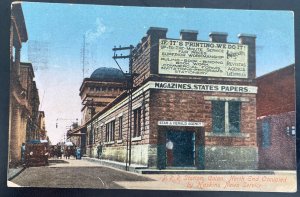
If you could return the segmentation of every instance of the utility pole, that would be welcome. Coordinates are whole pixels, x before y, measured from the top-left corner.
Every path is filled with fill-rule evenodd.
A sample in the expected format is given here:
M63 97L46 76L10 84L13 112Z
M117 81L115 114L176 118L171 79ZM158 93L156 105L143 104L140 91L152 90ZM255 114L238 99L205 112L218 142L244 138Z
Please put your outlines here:
M83 39L83 45L81 50L82 56L82 70L83 78L84 80L85 66L85 59L86 53L85 55L86 49L86 38L84 34Z
M127 47L114 47L112 50L114 51L114 55L113 58L125 77L127 82L128 105L128 129L127 133L126 152L126 170L129 171L129 167L131 164L131 155L132 127L132 101L133 83L133 79L135 75L132 71L132 62L133 64L132 56L132 52L134 47L131 45ZM129 59L129 73L124 73L117 61L117 59ZM122 54L118 56L117 51L121 51L123 50L129 50L129 55L122 55ZM129 135L128 133L129 131Z

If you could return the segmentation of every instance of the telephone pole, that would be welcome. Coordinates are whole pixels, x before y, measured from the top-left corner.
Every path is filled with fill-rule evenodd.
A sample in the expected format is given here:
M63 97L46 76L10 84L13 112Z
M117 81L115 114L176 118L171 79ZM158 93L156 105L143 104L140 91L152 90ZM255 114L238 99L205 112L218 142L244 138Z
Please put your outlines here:
M86 57L85 58L86 54L86 37L84 34L83 39L83 43L81 51L82 59L82 72L83 78L84 80L85 67L85 63L86 59L85 61Z
M131 155L132 127L132 100L133 84L133 80L136 75L132 71L132 62L133 64L132 56L132 52L134 47L131 44L130 46L124 47L114 47L112 50L114 51L114 55L113 58L125 77L127 82L128 105L128 129L127 133L126 152L126 170L129 171L129 167L131 164ZM129 71L128 73L124 73L119 64L117 61L117 59L129 59ZM118 55L117 52L119 51L123 51L125 50L129 50L129 54L127 55L122 55L124 54ZM129 131L129 135L128 133Z

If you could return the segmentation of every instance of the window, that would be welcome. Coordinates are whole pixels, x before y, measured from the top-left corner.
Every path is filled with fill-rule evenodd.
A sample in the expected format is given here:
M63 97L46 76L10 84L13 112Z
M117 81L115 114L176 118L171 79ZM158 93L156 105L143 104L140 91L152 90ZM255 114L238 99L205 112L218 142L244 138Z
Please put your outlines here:
M106 124L106 137L105 141L107 142L111 142L114 141L115 129L115 120L112 121Z
M103 139L103 135L104 131L103 128L103 124L100 128L100 140L102 143Z
M95 145L96 137L96 130L98 130L98 128L94 128L93 131L93 142Z
M236 132L240 132L240 102L230 102L228 103L229 105L229 132L235 133Z
M138 108L134 110L134 128L133 137L137 137L141 136L141 108Z
M233 133L240 132L240 109L241 103L236 101L212 101L212 124L213 132L218 133Z
M296 134L296 127L294 126L290 127L292 128L291 133L292 136L295 136Z
M123 117L121 117L123 116L119 117L119 132L118 139L121 140L122 140L122 133L123 121Z
M17 61L16 60L16 57L15 59L16 55L16 50L14 46L13 45L12 49L13 62Z
M264 119L262 122L262 147L264 148L268 148L270 145L270 123L268 119Z
M292 135L290 136L295 136L296 134L296 130L295 126L287 126L286 129L286 133L288 136Z
M93 132L94 129L91 127L89 131L89 142L88 140L89 143L87 144L91 145L93 142L93 137L94 139Z
M98 128L97 126L96 131L97 141L99 138L99 126ZM95 142L94 141L94 143L95 143Z
M221 132L225 132L225 102L213 101L212 102L212 120L213 120L212 124L213 128L213 132L219 133Z

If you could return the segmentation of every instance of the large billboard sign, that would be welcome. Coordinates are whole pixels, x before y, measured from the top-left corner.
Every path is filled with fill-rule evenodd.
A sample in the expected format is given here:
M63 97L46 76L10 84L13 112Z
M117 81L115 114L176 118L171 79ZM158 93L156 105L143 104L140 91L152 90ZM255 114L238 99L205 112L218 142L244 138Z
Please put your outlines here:
M182 75L196 76L219 77L242 78L248 78L248 45L226 43L206 42L192 41L160 39L159 46L159 74Z

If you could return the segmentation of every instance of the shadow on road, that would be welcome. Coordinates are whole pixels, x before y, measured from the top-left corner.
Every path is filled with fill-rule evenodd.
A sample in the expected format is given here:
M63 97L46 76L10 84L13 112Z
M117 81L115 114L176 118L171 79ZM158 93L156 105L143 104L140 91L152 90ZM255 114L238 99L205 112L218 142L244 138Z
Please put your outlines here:
M70 163L64 160L60 160L58 159L56 160L48 160L48 161L50 165L53 164L63 163L67 164Z

